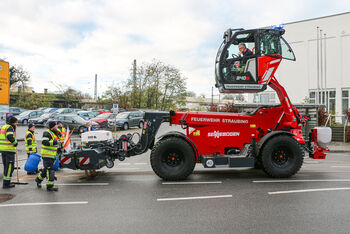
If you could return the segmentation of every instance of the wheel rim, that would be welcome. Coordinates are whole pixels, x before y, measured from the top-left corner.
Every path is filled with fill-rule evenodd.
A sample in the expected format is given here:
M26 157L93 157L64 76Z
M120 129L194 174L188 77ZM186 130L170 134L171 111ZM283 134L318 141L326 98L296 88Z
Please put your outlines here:
M166 152L165 152L162 157L162 163L168 166L173 167L177 167L183 164L184 162L184 155L180 152L176 150L170 150Z
M277 167L285 167L289 165L293 160L295 158L291 150L285 147L277 147L272 153L271 157L273 165Z
M124 124L124 130L127 130L128 128L128 124Z

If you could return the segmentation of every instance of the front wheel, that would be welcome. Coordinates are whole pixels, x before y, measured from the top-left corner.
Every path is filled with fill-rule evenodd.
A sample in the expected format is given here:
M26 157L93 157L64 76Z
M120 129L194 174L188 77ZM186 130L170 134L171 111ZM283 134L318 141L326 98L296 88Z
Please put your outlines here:
M165 180L169 180L173 181L182 180L186 179L193 171L196 163L196 159L195 154L192 147L184 140L180 138L176 137L168 137L157 142L157 144L153 148L151 154L151 165L154 172L161 178Z
M266 143L262 150L261 158L262 162L262 166L265 173L272 177L277 178L286 178L291 176L297 173L300 169L303 164L304 152L301 146L295 139L290 136L282 135L274 137Z
M27 121L26 119L22 121L23 125L27 125L28 123L28 119Z

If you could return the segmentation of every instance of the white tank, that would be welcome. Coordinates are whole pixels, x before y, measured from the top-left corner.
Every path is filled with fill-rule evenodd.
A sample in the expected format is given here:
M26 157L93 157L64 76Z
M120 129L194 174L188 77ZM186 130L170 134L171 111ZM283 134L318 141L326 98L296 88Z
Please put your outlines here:
M113 141L112 131L106 131L102 130L100 131L94 131L86 132L81 134L81 141L82 143L101 142L106 142Z
M332 136L332 131L330 127L315 127L316 130L317 128L317 142L321 147L326 148L329 143L331 142Z

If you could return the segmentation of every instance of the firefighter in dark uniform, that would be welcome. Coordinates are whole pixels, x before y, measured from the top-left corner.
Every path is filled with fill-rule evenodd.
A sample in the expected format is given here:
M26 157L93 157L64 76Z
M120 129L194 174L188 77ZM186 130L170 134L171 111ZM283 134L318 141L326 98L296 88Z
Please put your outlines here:
M17 142L16 135L16 127L18 123L17 118L10 116L7 120L7 124L6 124L1 128L0 135L0 151L2 155L2 159L4 167L3 178L3 188L10 188L15 187L15 185L11 183L12 174L14 169L14 163L16 152L16 148L18 144Z
M31 123L29 123L28 126L28 130L25 135L25 142L26 152L28 156L28 157L33 153L37 153L37 143L36 139L34 135L35 125ZM27 174L34 174L38 173L38 170L36 170L36 173L27 172Z
M49 129L43 133L41 154L42 156L44 167L42 173L38 175L38 176L35 180L39 188L41 188L41 183L46 177L47 181L46 183L48 191L58 191L58 188L54 184L55 176L54 165L56 158L57 152L61 149L62 145L60 139L60 134L57 130L57 123L54 121L49 121Z

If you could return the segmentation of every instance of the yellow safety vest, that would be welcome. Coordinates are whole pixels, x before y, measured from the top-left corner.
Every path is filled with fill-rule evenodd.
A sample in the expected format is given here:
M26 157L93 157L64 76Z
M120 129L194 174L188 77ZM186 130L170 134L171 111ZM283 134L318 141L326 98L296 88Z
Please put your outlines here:
M41 152L42 158L51 158L55 159L57 154L58 145L54 146L53 143L54 140L58 140L59 138L50 130L45 131L47 132L51 135L52 139L50 141L49 138L45 137L42 138L42 141L47 140L49 140L50 144L50 146L46 146L42 144L42 147Z
M29 153L32 151L32 152L36 153L37 151L37 143L36 139L34 135L31 131L27 131L26 135L25 136L25 140L26 152ZM28 135L32 135L32 144L30 145L28 145L27 139ZM32 149L30 152L30 148Z
M15 132L7 132L8 128L13 126L6 124L1 128L0 133L0 151L15 152L16 152L16 148L15 145L17 142L16 136ZM14 135L15 140L12 144L7 138L8 134L9 135Z
M63 126L62 128L57 128L58 130L61 134L61 138L62 144L64 142L67 130L66 132L66 130Z

